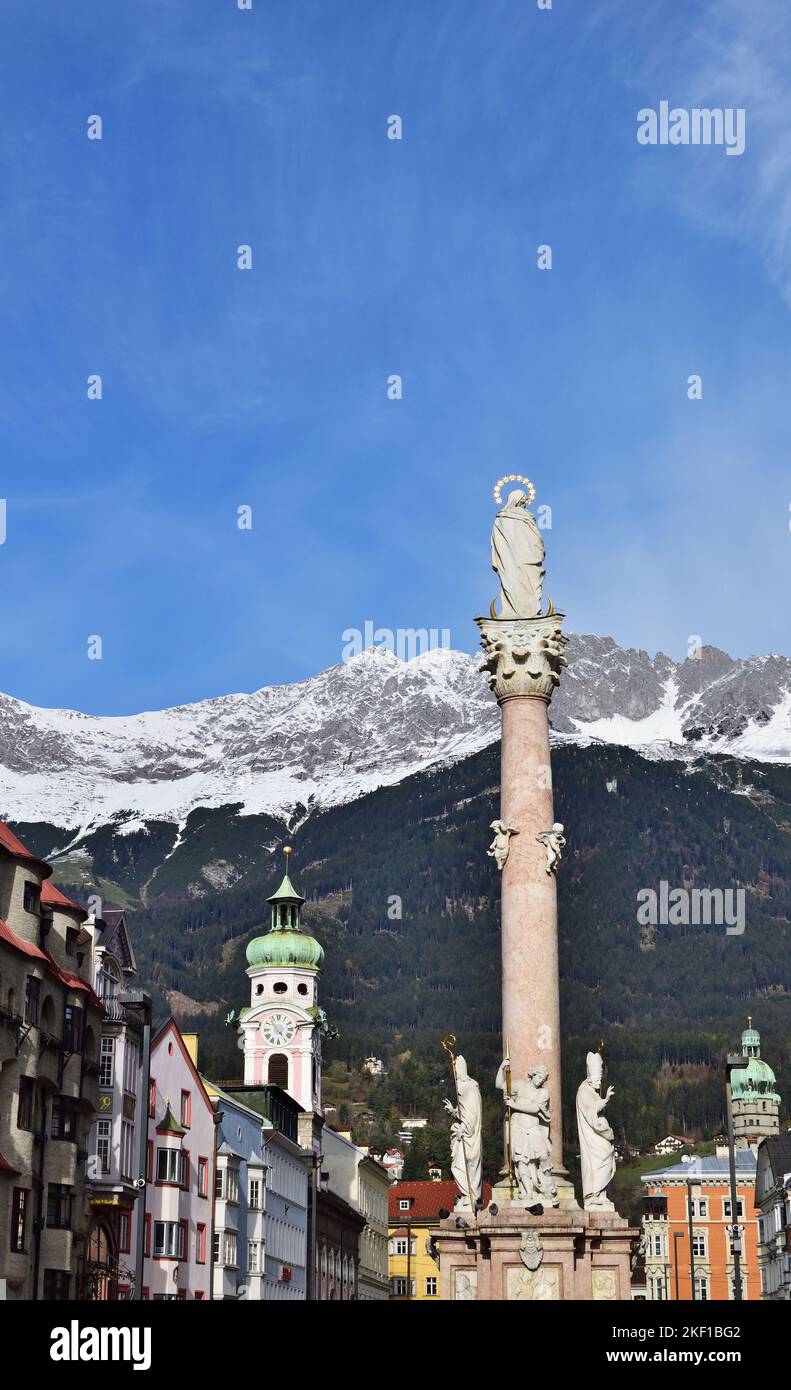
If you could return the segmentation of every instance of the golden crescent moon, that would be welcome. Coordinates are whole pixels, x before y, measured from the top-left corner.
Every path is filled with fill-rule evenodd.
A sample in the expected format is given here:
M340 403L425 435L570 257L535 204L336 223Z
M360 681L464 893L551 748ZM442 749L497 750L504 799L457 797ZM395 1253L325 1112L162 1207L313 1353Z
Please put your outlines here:
M548 597L548 607L546 616L551 616L555 613L554 605L553 601Z
M495 604L495 599L493 598L490 604L490 609L489 611L491 619L496 619Z

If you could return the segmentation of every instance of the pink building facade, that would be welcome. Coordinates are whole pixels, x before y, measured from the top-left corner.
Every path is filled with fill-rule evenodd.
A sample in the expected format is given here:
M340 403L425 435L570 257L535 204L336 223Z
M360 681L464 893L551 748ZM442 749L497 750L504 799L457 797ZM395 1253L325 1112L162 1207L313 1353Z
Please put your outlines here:
M212 1280L213 1215L216 1163L216 1126L214 1109L196 1068L197 1037L182 1034L171 1018L152 1040L148 1105L148 1134L145 1202L136 1203L136 1222L144 1209L145 1243L143 1298L154 1301L211 1299Z

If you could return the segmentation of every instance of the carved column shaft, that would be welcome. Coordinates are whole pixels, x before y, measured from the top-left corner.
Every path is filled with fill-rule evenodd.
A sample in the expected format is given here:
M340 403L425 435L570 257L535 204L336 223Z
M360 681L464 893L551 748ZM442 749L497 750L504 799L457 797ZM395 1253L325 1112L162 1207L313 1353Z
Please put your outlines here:
M529 1068L543 1063L549 1071L553 1168L562 1171L562 1129L556 879L547 869L546 848L536 835L551 828L554 818L547 708L565 662L563 649L567 640L561 630L562 614L516 620L478 619L485 656L481 668L487 670L502 712L501 771L501 819L518 831L512 838L501 881L503 1033L509 1044L514 1078L526 1078Z

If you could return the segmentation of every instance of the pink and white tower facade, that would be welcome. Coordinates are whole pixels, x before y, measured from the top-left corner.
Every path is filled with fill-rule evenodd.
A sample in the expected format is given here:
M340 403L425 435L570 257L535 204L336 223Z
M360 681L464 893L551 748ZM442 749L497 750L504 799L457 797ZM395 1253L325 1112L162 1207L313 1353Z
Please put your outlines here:
M239 1025L244 1053L244 1080L247 1085L279 1085L297 1101L310 1118L321 1116L321 1041L325 1026L325 1015L318 1003L318 980L325 953L319 942L302 927L301 914L305 900L293 887L287 870L291 847L285 847L286 871L278 889L268 899L271 911L269 931L252 939L247 948L250 1006L241 1012Z

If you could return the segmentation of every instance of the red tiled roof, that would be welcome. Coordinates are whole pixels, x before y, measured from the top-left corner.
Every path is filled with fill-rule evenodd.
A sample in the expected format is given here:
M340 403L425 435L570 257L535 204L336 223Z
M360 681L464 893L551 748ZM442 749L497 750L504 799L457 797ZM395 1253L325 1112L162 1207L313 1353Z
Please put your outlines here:
M4 940L14 948L29 956L39 958L48 963L48 958L43 950L37 946L24 940L11 930L4 921L0 920L0 939Z
M20 858L40 866L46 869L47 875L52 873L51 867L44 861L33 855L16 835L4 822L0 820L0 845L16 858Z
M389 1188L389 1220L391 1224L406 1221L438 1221L440 1210L452 1211L460 1190L453 1180L437 1181L423 1180L425 1181L398 1182ZM491 1199L492 1188L490 1183L483 1183L483 1193L484 1206L488 1204ZM399 1201L412 1198L412 1204L408 1212L399 1209Z
M88 915L85 910L68 898L50 881L45 880L42 884L40 896L42 903L61 908L78 912L85 919Z
M51 973L68 988L86 992L92 1004L104 1014L104 1006L94 992L91 986L77 976L60 969L50 954L44 951L37 946L22 939L0 918L0 940L4 940L15 949L29 956L44 961Z

